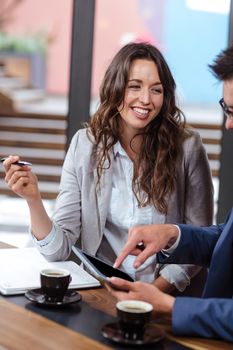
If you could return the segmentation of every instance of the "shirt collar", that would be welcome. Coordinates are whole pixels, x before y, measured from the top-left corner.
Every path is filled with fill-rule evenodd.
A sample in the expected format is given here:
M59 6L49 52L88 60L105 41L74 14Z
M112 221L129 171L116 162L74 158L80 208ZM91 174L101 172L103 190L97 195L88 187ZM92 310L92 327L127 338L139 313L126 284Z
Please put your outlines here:
M121 145L119 141L113 146L113 154L115 159L118 156L124 156L128 157L127 154Z

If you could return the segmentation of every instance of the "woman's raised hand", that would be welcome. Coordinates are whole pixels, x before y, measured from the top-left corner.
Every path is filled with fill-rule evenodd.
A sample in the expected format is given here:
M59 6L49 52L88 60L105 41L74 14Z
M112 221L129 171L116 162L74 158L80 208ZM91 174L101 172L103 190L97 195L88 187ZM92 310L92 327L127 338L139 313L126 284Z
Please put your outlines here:
M38 186L38 181L36 176L31 170L31 166L27 165L21 165L13 164L20 160L19 156L13 156L9 156L3 163L4 168L6 173L5 180L9 188L16 194L30 202L36 199L40 198L40 194Z

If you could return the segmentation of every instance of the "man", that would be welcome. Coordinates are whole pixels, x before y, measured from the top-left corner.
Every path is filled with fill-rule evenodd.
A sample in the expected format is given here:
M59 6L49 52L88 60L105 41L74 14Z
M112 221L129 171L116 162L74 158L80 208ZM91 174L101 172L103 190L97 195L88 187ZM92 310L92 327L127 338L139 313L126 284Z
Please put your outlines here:
M132 283L114 277L110 279L112 285L123 291L118 291L112 288L108 287L112 294L119 299L142 299L153 304L155 311L166 313L172 315L172 324L173 332L177 335L195 335L213 338L221 338L233 342L233 214L233 208L224 224L204 228L200 228L188 225L152 225L140 226L130 229L128 241L116 261L115 267L119 266L128 254L138 255L135 261L135 268L139 267L150 255L156 253L159 261L165 263L189 263L209 267L209 272L202 298L180 297L175 298L158 290L155 286L139 282ZM220 53L210 67L217 78L223 82L223 98L219 101L226 117L225 129L233 129L233 46Z

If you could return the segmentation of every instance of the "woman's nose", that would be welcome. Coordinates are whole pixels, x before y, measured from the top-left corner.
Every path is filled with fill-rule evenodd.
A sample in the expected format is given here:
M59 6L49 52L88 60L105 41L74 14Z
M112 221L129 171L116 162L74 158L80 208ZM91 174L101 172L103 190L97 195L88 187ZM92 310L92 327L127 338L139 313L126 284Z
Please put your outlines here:
M142 89L140 93L140 102L142 102L144 104L149 104L150 102L150 92L146 89Z

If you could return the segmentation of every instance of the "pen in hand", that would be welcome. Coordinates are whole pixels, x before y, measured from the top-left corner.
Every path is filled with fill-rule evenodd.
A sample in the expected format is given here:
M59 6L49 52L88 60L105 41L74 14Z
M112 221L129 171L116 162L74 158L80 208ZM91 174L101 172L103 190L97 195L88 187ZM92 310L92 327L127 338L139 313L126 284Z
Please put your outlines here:
M11 164L15 164L21 166L32 166L32 164L26 161L25 161L19 160L21 161L17 161ZM4 157L0 159L0 162L4 162L8 157Z

